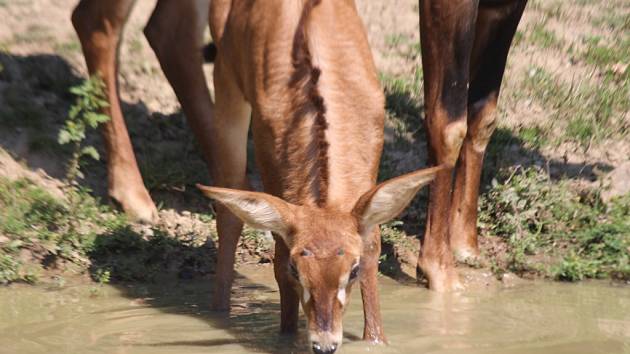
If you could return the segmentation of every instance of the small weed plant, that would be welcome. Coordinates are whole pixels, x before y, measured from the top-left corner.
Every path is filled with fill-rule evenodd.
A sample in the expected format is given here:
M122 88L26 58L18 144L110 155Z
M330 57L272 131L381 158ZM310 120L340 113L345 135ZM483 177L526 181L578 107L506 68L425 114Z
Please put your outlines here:
M98 151L92 146L84 144L88 128L96 129L101 124L110 120L110 117L101 113L102 109L108 106L105 94L105 85L100 76L94 75L79 85L70 88L70 92L77 97L74 104L70 109L69 114L64 126L60 131L58 137L59 144L64 145L68 144L72 146L72 156L68 163L67 168L66 180L69 185L75 185L77 177L82 179L83 175L80 169L81 159L86 156L98 161L100 157Z
M120 229L126 222L122 215L113 213L84 191L80 190L74 191L73 206L67 201L54 197L45 190L26 179L11 181L0 177L0 234L4 242L0 242L0 284L18 281L35 282L45 263L47 267L63 268L72 264L84 268L90 264L88 253L92 251L96 237L106 231Z

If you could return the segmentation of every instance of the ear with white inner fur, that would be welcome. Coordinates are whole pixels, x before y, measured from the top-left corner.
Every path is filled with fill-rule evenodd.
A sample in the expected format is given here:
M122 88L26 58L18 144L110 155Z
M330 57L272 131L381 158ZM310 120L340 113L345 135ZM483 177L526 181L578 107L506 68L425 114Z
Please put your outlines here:
M245 191L225 188L213 187L209 187L198 184L196 185L206 196L219 202L230 210L230 211L245 223L254 228L267 231L271 231L281 236L288 245L288 240L287 238L290 233L291 225L294 215L296 206L274 196L265 193Z
M445 167L439 166L421 170L391 179L376 186L361 196L354 207L353 212L363 231L368 230L373 226L386 222L394 218L404 210L414 197L421 187L425 186L433 180L438 172L442 171Z

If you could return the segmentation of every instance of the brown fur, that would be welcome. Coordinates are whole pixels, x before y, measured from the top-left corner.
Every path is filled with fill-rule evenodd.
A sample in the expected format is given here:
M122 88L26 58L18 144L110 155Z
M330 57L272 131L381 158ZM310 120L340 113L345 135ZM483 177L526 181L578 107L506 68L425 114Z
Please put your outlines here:
M328 1L310 0L300 3L274 0L250 4L242 0L233 0L225 20L210 21L218 50L215 69L215 81L217 92L217 110L241 104L251 105L253 130L257 161L266 191L300 207L301 212L288 218L294 231L285 242L278 238L274 263L281 294L282 319L281 330L289 332L297 330L297 303L304 298L303 288L292 279L288 271L290 262L296 264L301 277L313 289L309 302L303 302L313 336L320 345L339 345L340 338L333 339L330 333L341 334L341 306L323 306L335 302L340 280L364 253L356 222L350 213L360 195L374 186L382 145L384 113L384 100L362 25L351 1ZM366 322L366 339L384 340L378 312L376 286L377 258L378 248L373 248L362 260L366 280L361 286L366 299L366 312L371 313ZM227 4L212 3L211 15L225 13ZM226 97L244 96L244 103L225 100L219 91L227 91ZM220 240L219 263L223 256L221 246L230 238L223 233ZM339 48L334 37L340 37L349 47ZM217 114L217 119L228 122L232 117ZM230 141L230 144L245 144L245 141ZM340 262L330 262L329 253ZM339 248L344 250L343 255L336 255ZM325 278L319 278L321 272L329 275Z
M322 71L313 65L308 41L306 25L312 9L319 4L322 0L310 0L305 4L294 36L292 50L292 63L294 70L289 82L289 88L296 90L294 98L294 115L293 120L297 122L306 119L313 119L311 130L313 140L309 143L308 152L309 158L305 163L311 163L310 172L311 180L309 184L317 205L322 207L326 202L329 176L328 171L328 159L327 155L328 145L325 134L328 125L325 116L326 110L324 99L319 93L318 82Z

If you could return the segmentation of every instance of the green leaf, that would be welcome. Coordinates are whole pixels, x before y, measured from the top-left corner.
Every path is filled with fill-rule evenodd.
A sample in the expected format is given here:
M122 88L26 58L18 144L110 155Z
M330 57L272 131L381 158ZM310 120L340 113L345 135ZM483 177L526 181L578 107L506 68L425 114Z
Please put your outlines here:
M93 159L95 160L99 160L100 158L100 156L96 149L92 146L86 146L88 147L84 147L81 151L81 155L85 155L89 156Z
M58 143L62 145L64 145L70 142L71 141L71 137L69 132L66 130L61 130L58 135Z

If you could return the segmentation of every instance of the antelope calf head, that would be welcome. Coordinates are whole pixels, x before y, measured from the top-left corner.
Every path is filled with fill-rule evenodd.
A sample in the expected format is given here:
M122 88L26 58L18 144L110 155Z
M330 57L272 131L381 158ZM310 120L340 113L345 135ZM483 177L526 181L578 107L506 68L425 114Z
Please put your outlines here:
M295 205L269 194L221 188L199 186L205 195L218 201L247 224L258 229L271 231L288 247L290 256L286 271L299 295L302 306L307 318L309 339L314 353L333 353L342 343L342 315L347 304L352 287L361 277L361 259L365 247L371 247L378 239L375 235L378 225L398 215L407 205L422 186L430 182L441 168L437 167L408 174L377 185L361 196L349 213L333 207L323 207L307 205Z

